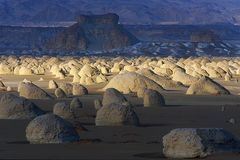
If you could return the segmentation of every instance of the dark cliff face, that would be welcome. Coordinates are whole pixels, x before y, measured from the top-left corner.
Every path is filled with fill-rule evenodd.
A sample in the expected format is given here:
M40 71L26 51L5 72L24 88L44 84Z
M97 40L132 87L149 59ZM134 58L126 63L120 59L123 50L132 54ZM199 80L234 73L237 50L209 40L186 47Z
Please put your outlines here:
M48 50L59 51L71 51L92 50L109 50L109 49L125 47L137 43L138 41L135 37L126 30L118 23L119 17L115 14L107 14L105 15L81 16L77 18L77 23L67 28L61 33L59 34L47 43L46 47Z

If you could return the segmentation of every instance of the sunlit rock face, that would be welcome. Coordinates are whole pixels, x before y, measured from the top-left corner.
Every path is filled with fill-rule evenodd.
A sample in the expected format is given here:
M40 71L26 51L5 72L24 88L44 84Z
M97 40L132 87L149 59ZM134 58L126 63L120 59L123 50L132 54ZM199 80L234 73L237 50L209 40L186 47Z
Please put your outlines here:
M48 49L56 51L58 50L63 51L72 51L95 50L109 50L109 49L125 47L134 44L138 42L138 40L121 26L118 24L119 18L117 14L110 14L88 16L82 15L77 18L77 23L64 30L63 32L59 34L54 38L46 45Z

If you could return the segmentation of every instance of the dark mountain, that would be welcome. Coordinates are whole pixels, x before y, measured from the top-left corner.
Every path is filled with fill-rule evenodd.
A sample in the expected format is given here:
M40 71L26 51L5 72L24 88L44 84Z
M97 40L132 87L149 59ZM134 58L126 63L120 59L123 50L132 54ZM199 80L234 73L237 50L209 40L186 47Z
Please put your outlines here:
M51 23L56 24L65 24L65 22L70 22L75 20L78 15L87 14L103 14L111 12L117 13L121 17L120 22L126 24L203 24L226 23L240 24L240 0L0 0L0 25L21 25L19 24L30 25L43 24L44 21L47 24Z

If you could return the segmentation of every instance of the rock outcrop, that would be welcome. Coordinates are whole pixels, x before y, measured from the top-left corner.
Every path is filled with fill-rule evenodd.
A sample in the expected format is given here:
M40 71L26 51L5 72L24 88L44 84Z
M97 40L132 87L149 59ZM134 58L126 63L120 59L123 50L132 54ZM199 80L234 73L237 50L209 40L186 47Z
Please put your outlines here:
M237 149L237 145L239 148L239 141L230 133L222 129L217 129L213 128L207 129L186 128L182 128L180 129L175 129L173 130L168 134L163 137L163 152L166 157L171 158L176 158L180 159L189 158L196 158L200 157L202 158L217 152L225 151L232 152Z
M95 120L96 126L114 126L131 125L135 125L135 126L139 125L139 121L138 117L134 111L132 110L130 106L121 105L121 104L112 103L112 104L105 106L101 107L97 112L96 118Z
M29 83L21 82L19 85L19 95L26 98L31 99L51 99L52 97L46 92L45 91L34 84L33 83Z
M69 51L92 50L109 50L109 49L125 47L136 43L139 41L135 37L125 30L122 26L118 24L119 19L119 15L109 13L104 15L93 15L89 16L85 15L79 16L77 19L77 23L64 30L63 32L59 34L49 42L46 46L47 49L58 51Z
M77 132L71 123L63 119L58 116L51 114L45 114L47 115L40 116L32 120L28 125L26 129L26 137L29 142L35 144L39 144L58 143L69 143L79 141L79 136Z
M160 107L165 105L165 101L163 96L158 92L154 90L148 89L144 91L143 102L144 100L144 107Z
M186 94L191 95L222 95L228 95L231 93L228 90L216 82L211 79L207 77L203 77L196 82L191 85L188 89L186 93Z
M107 106L111 104L115 103L123 105L130 105L130 104L127 99L126 99L124 95L123 95L117 90L113 88L110 88L106 90L103 96L102 106L103 104L103 106Z
M4 94L0 96L0 119L31 119L36 117L45 113L44 111L43 111L39 108L33 103L26 99L12 94Z
M136 93L140 90L147 89L153 89L159 91L165 90L163 89L164 88L152 80L146 77L136 73L132 72L129 72L121 74L114 76L103 90L105 90L109 88L114 88L121 92L122 92L125 94L131 93Z

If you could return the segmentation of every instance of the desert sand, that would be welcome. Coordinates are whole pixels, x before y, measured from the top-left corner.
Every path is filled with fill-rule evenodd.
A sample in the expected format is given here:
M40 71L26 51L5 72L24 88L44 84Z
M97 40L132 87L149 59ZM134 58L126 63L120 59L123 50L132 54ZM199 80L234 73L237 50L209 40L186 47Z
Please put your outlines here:
M163 62L159 59L155 61L147 58L139 64L134 63L132 59L120 60L123 66L119 67L105 65L106 70L99 67L95 71L78 73L83 65L76 67L77 72L80 77L78 84L82 84L87 88L89 93L86 95L77 96L69 95L65 98L56 98L54 93L56 89L49 89L48 84L50 80L54 80L57 84L64 83L72 83L74 77L66 70L63 78L59 77L49 72L54 65L51 64L45 68L43 74L34 74L32 69L32 75L19 75L14 73L0 74L1 80L5 86L12 87L11 91L3 90L0 94L11 93L18 96L18 84L24 80L30 81L48 93L53 99L28 99L41 109L47 112L52 112L54 105L58 102L65 102L69 104L74 97L78 97L83 105L82 113L79 121L86 131L78 130L80 141L72 143L60 144L30 144L26 138L26 128L31 120L20 120L0 119L0 159L105 159L113 160L128 159L166 159L162 151L163 150L162 137L175 128L223 128L240 138L240 101L239 97L240 89L240 82L236 79L240 78L237 71L239 66L235 64L235 68L230 65L235 60L219 60L224 63L227 61L228 70L217 69L224 65L216 65L219 67L209 67L213 64L202 63L202 66L210 68L215 71L222 70L209 76L212 71L207 72L201 71L194 73L189 69L192 64L186 65L175 60L170 63ZM116 72L124 72L120 74L136 72L141 69L145 63L145 68L155 71L158 70L157 75L172 80L172 73L180 72L191 76L190 80L179 80L182 84L175 88L164 88L159 91L165 100L165 106L161 107L144 107L143 98L137 96L137 93L131 92L123 94L131 104L139 119L139 126L95 126L96 110L94 106L94 100L98 99L102 99L106 87L115 75L120 75ZM207 93L190 95L186 94L189 87L195 81L199 80L203 76L212 77L213 80L231 93L229 94L211 94ZM240 158L239 152L226 152L213 154L205 158L211 160L223 160L227 159L236 160ZM86 76L85 73L91 73L88 77L93 77L93 83L88 84L88 81L81 82L80 78ZM106 82L96 83L96 75L104 75ZM93 73L100 70L103 73ZM230 78L226 77L227 74L231 74ZM65 66L58 63L54 63L60 66ZM234 122L228 121L234 118ZM10 67L12 63L7 63ZM118 82L122 84L128 82ZM88 64L94 64L92 61ZM181 71L184 67L185 71ZM112 69L114 72L108 71ZM172 84L175 84L175 79ZM206 71L209 69L202 69ZM151 84L147 86L154 86Z

